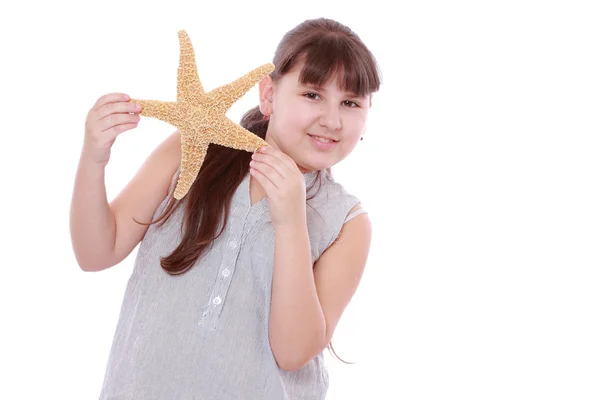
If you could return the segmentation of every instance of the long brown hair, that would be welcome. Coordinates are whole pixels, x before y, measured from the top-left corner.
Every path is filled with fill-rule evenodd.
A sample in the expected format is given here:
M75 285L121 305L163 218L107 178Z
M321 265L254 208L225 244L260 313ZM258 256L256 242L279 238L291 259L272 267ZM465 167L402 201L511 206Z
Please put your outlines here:
M276 50L273 60L276 69L271 73L272 81L276 82L299 62L304 64L299 80L304 84L324 85L334 73L338 78L338 85L341 89L363 96L378 91L381 79L376 61L371 53L356 34L347 27L331 19L320 18L313 20L306 20L284 35ZM251 153L211 144L201 169L191 188L183 200L175 200L171 189L168 202L162 214L153 223L164 224L180 204L185 203L185 210L182 225L183 233L181 242L170 255L161 258L161 267L171 275L183 274L191 268L206 249L224 230L229 216L229 209L235 191L249 171ZM239 123L242 127L262 138L266 138L268 120L264 120L258 105L244 114ZM320 181L322 171L318 171L315 183ZM328 347L335 354L330 342Z

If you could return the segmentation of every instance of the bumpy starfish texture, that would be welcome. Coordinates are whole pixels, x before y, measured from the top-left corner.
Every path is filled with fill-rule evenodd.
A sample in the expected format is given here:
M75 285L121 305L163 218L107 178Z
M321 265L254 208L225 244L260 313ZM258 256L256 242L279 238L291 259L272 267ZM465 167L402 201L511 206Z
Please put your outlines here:
M180 173L174 193L175 199L182 199L187 193L197 177L205 158L210 143L245 151L253 152L264 146L268 146L266 141L227 118L225 114L234 102L240 98L259 81L274 69L274 65L269 63L255 69L235 81L217 88L207 93L204 90L198 75L193 47L186 31L179 31L180 53L180 64L178 70L177 93L177 102L131 99L130 102L142 105L141 115L158 119L177 127L181 135L181 147L182 151Z

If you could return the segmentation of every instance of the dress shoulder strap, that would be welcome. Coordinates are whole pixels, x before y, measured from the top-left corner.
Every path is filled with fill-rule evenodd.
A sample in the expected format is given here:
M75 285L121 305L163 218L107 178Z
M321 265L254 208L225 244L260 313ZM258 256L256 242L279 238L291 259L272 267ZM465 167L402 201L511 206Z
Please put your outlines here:
M366 209L362 208L362 206L360 206L360 207L353 211L348 214L344 221L344 224L348 222L353 219L359 215L368 213Z

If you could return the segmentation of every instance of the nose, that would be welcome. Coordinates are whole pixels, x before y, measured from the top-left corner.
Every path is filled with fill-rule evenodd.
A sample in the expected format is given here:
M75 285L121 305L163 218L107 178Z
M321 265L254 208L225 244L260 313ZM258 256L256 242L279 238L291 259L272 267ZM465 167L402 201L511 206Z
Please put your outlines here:
M339 106L338 104L330 105L324 104L322 107L321 114L319 120L320 125L327 128L328 130L333 131L337 130L341 128L341 120Z

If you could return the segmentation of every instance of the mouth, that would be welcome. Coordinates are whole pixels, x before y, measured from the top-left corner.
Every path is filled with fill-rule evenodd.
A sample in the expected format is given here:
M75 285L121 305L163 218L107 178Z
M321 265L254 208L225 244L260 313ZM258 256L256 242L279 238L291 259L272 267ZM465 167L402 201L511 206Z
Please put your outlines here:
M340 141L335 139L322 136L320 136L308 134L310 137L317 141L328 144L331 143L336 143Z

